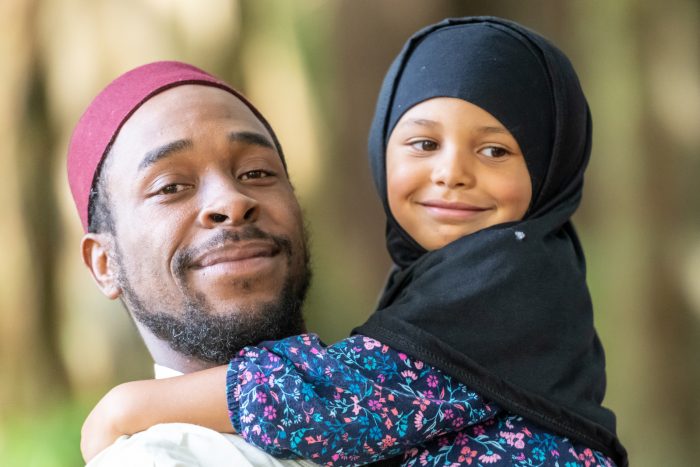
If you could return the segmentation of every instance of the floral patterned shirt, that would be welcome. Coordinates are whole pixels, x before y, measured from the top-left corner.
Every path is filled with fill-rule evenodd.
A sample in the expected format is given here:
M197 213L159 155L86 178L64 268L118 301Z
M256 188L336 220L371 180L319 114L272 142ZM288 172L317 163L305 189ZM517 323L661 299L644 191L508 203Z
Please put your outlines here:
M277 457L303 457L322 465L337 466L360 465L403 454L403 466L521 465L526 466L613 466L613 462L602 454L553 434L501 408L439 370L368 337L356 335L326 347L314 334L304 334L277 341L265 342L255 347L245 347L230 363L227 376L229 414L235 430L249 442Z

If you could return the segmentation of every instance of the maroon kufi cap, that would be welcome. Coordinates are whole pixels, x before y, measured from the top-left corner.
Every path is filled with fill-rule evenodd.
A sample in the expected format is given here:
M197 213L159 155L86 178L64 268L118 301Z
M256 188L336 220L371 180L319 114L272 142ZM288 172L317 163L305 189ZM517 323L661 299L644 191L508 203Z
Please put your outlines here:
M76 125L70 141L67 160L68 179L71 190L84 230L88 230L88 218L90 195L97 170L109 146L113 142L122 126L141 105L153 96L178 85L196 84L217 87L234 95L246 105L266 127L270 133L283 163L284 159L282 151L274 132L258 110L240 94L223 81L193 66L184 63L172 61L161 61L144 65L127 72L117 78L95 97Z

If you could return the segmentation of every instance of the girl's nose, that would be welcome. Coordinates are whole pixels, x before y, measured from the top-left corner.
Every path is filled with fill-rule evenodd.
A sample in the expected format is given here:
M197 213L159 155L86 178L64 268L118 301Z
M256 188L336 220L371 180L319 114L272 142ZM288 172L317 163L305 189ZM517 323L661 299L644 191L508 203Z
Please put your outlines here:
M469 156L465 151L461 151L457 148L445 148L440 156L436 158L432 173L432 180L436 185L446 187L451 189L458 188L464 188L473 186L476 181L473 164Z

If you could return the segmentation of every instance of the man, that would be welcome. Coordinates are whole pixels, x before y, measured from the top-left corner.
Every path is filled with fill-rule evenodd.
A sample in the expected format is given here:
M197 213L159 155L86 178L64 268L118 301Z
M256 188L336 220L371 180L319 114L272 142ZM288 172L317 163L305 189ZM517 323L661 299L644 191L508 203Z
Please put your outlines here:
M95 98L77 125L70 143L68 158L69 183L86 233L81 245L83 260L101 291L110 299L121 299L136 324L162 376L190 372L226 363L240 347L269 339L277 339L303 332L301 308L309 282L308 257L300 209L288 178L281 148L270 126L251 104L222 81L193 67L178 62L157 62L134 69L116 79ZM256 466L305 465L305 461L282 461L271 457L234 435L226 435L189 424L165 424L120 440L97 456L89 465L243 465Z

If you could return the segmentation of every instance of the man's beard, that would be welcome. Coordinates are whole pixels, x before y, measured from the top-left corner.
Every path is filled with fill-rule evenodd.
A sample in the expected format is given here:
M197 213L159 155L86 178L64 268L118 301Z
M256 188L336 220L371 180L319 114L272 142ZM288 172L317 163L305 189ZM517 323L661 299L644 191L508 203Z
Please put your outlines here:
M280 249L280 254L286 254L289 273L276 300L258 304L254 307L230 310L216 314L203 294L188 293L181 313L164 311L148 307L136 291L124 272L122 255L115 238L115 260L119 271L118 280L123 293L123 299L135 320L142 324L157 337L167 342L172 349L182 355L219 365L227 363L243 347L257 344L266 340L276 340L304 332L302 308L311 277L305 234L302 253L303 262L295 269L292 263L293 255L291 243L288 239L267 234L251 226L240 233L224 231L208 242L206 246L228 242L234 242L244 239L262 238L274 241ZM175 272L182 280L189 261L195 254L190 251L175 259Z

